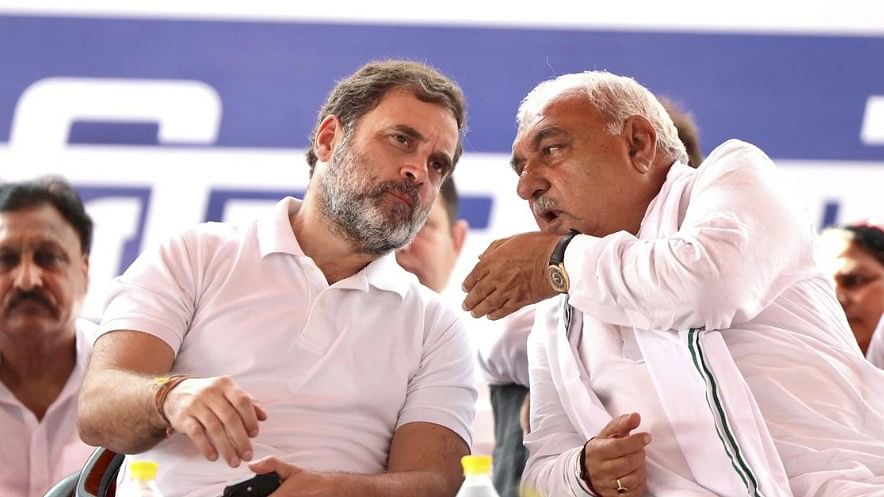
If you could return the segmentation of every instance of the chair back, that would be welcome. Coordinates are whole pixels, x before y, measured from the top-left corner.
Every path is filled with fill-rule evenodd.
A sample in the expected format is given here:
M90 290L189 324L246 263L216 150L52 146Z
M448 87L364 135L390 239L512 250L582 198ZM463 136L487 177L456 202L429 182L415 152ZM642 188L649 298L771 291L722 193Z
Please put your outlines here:
M116 488L116 476L126 455L116 453L110 450L99 447L94 451L85 464L79 475L73 497L114 497Z
M73 497L78 477L79 477L79 472L74 472L61 480L51 487L44 495L44 497Z

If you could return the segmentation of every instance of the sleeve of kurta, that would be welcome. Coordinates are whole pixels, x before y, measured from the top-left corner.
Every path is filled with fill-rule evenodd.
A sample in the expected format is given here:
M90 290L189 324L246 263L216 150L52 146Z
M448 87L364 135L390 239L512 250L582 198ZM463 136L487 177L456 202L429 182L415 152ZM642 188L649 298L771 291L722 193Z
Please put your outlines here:
M524 442L530 454L522 477L522 485L528 495L585 497L593 495L579 477L579 455L586 440L580 435L565 412L551 376L545 341L547 330L542 328L546 326L546 313L539 313L528 342L531 407L531 432L524 437Z
M648 217L658 202L689 202L676 232L663 236L640 239L626 232L619 232L601 238L585 235L576 237L566 251L565 266L572 279L570 304L601 321L644 329L684 329L693 328L722 329L755 316L785 289L788 283L803 276L789 273L799 258L807 256L803 251L812 236L812 227L792 194L779 183L775 166L765 154L754 146L734 140L720 146L699 170L689 193L685 191L664 193L654 201L643 223L660 221Z

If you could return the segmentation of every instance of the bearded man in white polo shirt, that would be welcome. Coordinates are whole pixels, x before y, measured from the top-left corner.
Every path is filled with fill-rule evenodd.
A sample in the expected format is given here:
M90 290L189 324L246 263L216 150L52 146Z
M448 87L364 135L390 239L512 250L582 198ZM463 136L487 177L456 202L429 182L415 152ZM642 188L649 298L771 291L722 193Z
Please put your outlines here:
M469 452L475 397L468 337L457 315L397 265L392 250L409 243L424 223L443 181L450 175L460 155L465 114L462 91L452 80L424 64L387 60L366 65L334 87L320 111L307 155L312 178L303 202L284 198L270 215L244 227L208 223L177 236L139 258L114 284L80 398L80 433L88 442L159 462L158 485L166 496L217 496L228 482L257 473L276 471L284 481L276 495L454 496L461 480L459 458Z
M525 305L564 294L540 304L529 340L531 432L525 439L530 454L522 482L548 496L657 497L769 497L884 496L884 374L863 359L826 276L815 266L812 254L814 232L801 204L783 183L770 159L756 147L733 139L717 147L698 168L692 169L669 116L654 96L633 79L602 72L564 75L536 86L521 104L511 166L519 176L518 195L529 202L541 232L522 234L492 243L463 284L468 293L463 306L477 316L500 318Z

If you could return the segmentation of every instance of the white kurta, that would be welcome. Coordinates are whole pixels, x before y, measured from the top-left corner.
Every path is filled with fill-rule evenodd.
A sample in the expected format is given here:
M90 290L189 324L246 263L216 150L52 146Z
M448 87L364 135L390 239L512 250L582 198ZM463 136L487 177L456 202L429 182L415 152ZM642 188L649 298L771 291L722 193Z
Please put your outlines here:
M570 334L578 326L590 347L594 336L618 333L618 327L632 327L653 384L647 393L660 399L692 478L686 479L648 455L648 493L656 496L723 495L867 496L884 494L884 375L863 360L829 284L814 266L811 250L814 233L798 202L782 185L771 162L757 147L731 140L715 150L698 170L676 163L657 197L651 202L637 237L621 232L602 238L581 235L571 241L564 262L572 280L570 304L578 310L566 332L561 303L546 304L536 321L531 341L532 434L525 440L531 454L523 481L548 496L586 495L576 476L576 459L582 444L610 421L610 398L603 400L589 387L593 383Z

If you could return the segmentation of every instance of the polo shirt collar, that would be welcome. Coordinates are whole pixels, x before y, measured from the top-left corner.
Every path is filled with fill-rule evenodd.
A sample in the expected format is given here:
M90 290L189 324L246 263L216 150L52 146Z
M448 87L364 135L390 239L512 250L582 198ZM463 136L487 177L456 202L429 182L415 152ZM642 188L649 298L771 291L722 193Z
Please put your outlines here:
M286 253L297 256L304 256L303 251L297 241L292 229L289 216L299 210L302 201L291 197L286 197L276 203L271 212L257 221L257 235L260 254L262 258L273 253Z
M272 212L257 221L257 236L261 258L273 253L285 253L300 257L307 257L301 248L292 230L290 222L290 215L296 212L300 208L302 201L291 197L286 197L280 201L273 207ZM357 284L349 287L368 292L369 285L379 289L396 293L403 301L408 294L409 288L410 274L398 265L395 259L395 254L391 252L371 262L357 274L348 279L354 283L361 280L365 284Z
M365 274L369 284L379 289L393 292L398 294L400 299L404 300L408 293L410 285L409 282L413 276L402 268L397 262L395 258L395 252L391 252L373 261L362 270Z

